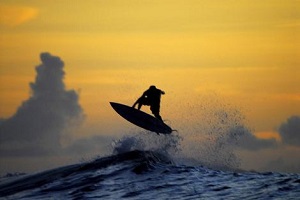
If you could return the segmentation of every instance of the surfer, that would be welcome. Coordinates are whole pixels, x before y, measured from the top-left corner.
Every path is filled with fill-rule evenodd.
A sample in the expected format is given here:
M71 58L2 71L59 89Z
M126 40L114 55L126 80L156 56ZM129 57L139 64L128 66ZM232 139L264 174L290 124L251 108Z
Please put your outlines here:
M132 107L135 108L135 107L138 103L138 110L140 110L142 106L143 105L150 106L150 109L155 117L162 121L163 121L159 113L160 111L160 103L161 95L164 95L165 93L165 92L161 90L156 88L157 87L153 85L151 86L150 86L148 90L146 90L140 98L134 103Z

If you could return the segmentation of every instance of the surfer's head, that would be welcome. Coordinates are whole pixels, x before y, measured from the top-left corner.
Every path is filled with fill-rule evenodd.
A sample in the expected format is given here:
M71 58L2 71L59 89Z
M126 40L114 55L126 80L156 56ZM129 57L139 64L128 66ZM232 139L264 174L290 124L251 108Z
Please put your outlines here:
M151 90L157 89L156 88L156 86L152 85L148 88Z

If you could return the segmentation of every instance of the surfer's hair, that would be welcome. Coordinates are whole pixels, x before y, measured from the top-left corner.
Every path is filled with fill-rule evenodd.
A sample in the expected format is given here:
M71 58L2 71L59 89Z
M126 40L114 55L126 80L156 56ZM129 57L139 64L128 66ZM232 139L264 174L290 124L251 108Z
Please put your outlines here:
M154 85L152 85L148 88L151 89L156 89L156 86Z

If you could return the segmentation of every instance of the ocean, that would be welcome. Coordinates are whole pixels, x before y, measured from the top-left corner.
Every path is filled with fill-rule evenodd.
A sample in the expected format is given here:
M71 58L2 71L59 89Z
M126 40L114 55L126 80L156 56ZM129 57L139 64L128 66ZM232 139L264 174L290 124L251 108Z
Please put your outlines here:
M184 162L177 163L168 152L160 149L146 150L139 150L139 148L128 148L128 141L131 141L129 146L133 147L132 139L124 139L116 143L114 151L111 155L104 156L88 161L31 174L11 174L1 178L0 187L0 199L300 199L300 174L294 173L263 172L246 171L231 169L218 169L203 165L191 165ZM175 144L168 144L171 146Z

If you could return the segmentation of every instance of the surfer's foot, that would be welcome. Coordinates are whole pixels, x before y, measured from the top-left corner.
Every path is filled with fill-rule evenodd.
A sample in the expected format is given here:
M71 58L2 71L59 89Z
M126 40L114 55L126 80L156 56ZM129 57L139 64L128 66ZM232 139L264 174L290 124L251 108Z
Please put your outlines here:
M162 122L163 122L163 121L160 115L156 114L153 115Z

